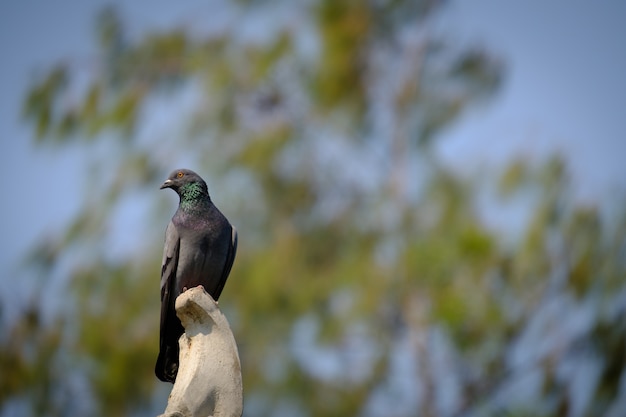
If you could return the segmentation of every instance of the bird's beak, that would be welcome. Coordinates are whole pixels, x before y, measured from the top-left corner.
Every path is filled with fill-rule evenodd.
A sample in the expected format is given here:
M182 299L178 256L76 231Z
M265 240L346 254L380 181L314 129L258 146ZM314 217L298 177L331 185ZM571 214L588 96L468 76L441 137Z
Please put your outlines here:
M169 179L167 179L160 187L160 189L171 188L172 184L173 186L173 181Z

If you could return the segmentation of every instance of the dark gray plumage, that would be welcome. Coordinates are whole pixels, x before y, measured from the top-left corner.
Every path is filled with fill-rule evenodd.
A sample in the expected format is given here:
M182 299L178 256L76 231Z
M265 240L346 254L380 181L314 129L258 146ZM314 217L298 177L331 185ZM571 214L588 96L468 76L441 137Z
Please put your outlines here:
M179 206L166 230L161 276L161 299L160 350L154 371L161 381L174 382L177 374L179 361L179 348L178 341L184 330L175 312L175 300L185 290L201 285L214 299L218 300L234 261L237 245L237 231L211 201L206 183L192 170L181 169L173 171L160 189L171 188L180 196Z

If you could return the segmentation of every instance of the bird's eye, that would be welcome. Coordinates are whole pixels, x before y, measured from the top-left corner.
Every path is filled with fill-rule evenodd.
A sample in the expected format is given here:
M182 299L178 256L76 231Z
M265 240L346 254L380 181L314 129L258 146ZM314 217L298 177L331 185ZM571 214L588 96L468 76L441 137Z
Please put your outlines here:
M179 178L182 178L184 175L184 173L179 171L177 174L178 179Z

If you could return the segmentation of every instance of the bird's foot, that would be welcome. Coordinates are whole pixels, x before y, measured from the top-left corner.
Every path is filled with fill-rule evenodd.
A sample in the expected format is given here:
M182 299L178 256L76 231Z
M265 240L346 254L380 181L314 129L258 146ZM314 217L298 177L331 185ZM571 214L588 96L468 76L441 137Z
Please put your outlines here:
M185 286L182 289L181 293L185 292L190 289L191 288L189 288ZM198 285L197 287L201 288L206 291L203 285Z

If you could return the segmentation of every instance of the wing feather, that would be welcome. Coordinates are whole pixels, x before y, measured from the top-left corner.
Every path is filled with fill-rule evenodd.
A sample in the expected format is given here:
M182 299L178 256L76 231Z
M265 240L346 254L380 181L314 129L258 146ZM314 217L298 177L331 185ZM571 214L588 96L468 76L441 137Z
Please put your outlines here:
M231 239L225 263L221 275L219 283L215 291L214 298L217 301L225 285L227 279L231 270L235 257L237 249L238 237L237 231L235 227L231 225L232 230L231 235Z
M180 241L179 235L174 224L171 220L166 229L165 240L162 263L160 288L161 290L161 298L163 301L163 292L169 279L175 277L178 260Z
M176 326L181 326L176 317L174 308L175 298L176 273L178 264L180 248L180 238L175 226L171 221L167 226L165 241L161 273L161 281L160 285L161 297L160 338L160 348L155 369L156 376L163 381L173 382L177 370L174 365L178 358L177 344L173 344L168 333L176 333Z

